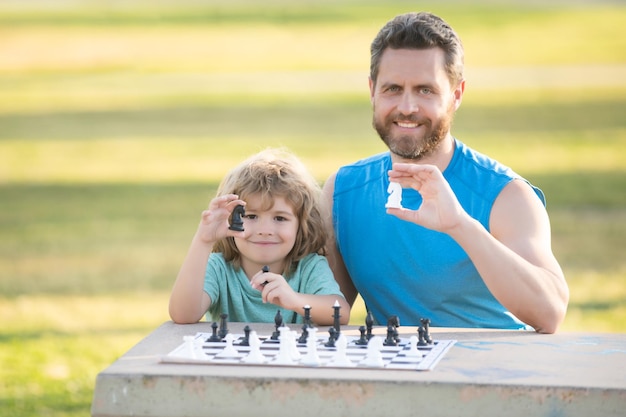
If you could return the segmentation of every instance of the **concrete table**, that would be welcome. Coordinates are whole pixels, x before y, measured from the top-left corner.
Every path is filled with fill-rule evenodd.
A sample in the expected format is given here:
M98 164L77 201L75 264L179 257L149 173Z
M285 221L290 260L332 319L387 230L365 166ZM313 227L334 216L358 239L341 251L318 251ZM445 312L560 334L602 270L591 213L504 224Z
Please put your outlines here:
M181 344L184 336L211 331L210 322L179 326L167 321L97 376L92 408L93 417L128 416L175 417L190 416L295 416L299 417L360 416L525 416L626 416L626 334L562 333L544 335L522 331L478 330L430 328L434 340L458 340L432 371L399 371L387 369L340 369L270 366L165 364L160 359ZM274 330L272 324L249 324L260 335L269 335ZM229 323L230 333L243 333L244 323ZM399 327L402 334L417 334L416 327ZM356 328L344 327L342 331L358 335ZM375 333L384 334L385 328L378 328ZM320 333L328 328L320 327Z

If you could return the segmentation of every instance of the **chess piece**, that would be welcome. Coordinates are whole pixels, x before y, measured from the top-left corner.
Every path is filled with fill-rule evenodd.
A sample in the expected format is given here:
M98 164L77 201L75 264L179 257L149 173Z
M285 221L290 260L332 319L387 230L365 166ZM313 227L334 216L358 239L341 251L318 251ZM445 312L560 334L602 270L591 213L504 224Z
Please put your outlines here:
M381 337L377 336L373 336L370 340L367 349L367 353L364 359L359 364L369 367L384 367L384 363L381 351L383 347L383 341Z
M312 327L311 323L311 319L310 312L311 308L308 304L303 307L304 313L302 329L302 333L299 339L298 338L298 343L305 344L306 344L308 335L308 329Z
M385 339L383 343L384 346L397 346L398 342L397 343L396 336L397 332L394 327L393 325L388 325L387 328L387 334Z
M418 331L418 335L419 337L417 345L420 346L427 346L428 343L426 342L425 337L424 338L425 332L424 327L420 326L419 325Z
M318 329L314 327L308 328L308 338L306 342L307 348L307 352L302 358L300 362L301 364L309 366L319 366L321 363L317 350L317 338L316 333Z
M244 231L243 222L242 218L245 214L245 209L243 205L237 205L233 210L230 224L229 229L236 231Z
M337 333L335 328L334 327L330 327L328 331L329 333L329 337L328 341L323 345L326 347L335 347L335 342L337 338Z
M295 331L291 331L291 330L287 332L287 340L289 352L291 356L292 360L296 361L300 360L301 356L299 349L298 351L297 342L297 332Z
M256 331L251 331L249 337L249 344L251 348L248 355L242 359L242 362L249 364L261 364L267 362L267 358L263 355L260 349L261 342L257 335Z
M390 325L396 328L400 326L400 321L398 316L397 315L393 315L388 318L388 325Z
M225 338L226 342L226 346L225 347L221 352L214 356L217 358L235 358L239 356L237 349L233 346L234 336L233 334L227 334Z
M279 340L279 350L272 363L280 365L291 365L295 363L293 356L292 347L290 341L293 337L291 330L287 327L281 327L278 329L280 333Z
M336 300L333 306L334 313L333 314L333 327L335 328L336 332L336 337L338 338L341 332L340 321L340 316L341 318L340 312L340 308L341 308L338 302L338 300Z
M249 326L247 324L244 328L244 336L239 344L241 346L249 346L249 339L251 330Z
M278 310L276 314L274 319L275 325L275 330L272 334L270 338L272 340L279 340L279 336L280 334L279 330L283 325L283 320L282 315L280 310Z
M220 339L224 339L225 337L229 332L227 326L227 322L228 314L224 313L223 312L220 316L220 327L218 333L218 337L219 335Z
M187 335L183 336L185 350L184 354L182 356L186 358L194 359L198 359L196 352L195 339L195 337L191 335Z
M271 271L270 270L269 266L266 265L262 267L262 271L263 273L267 273ZM269 282L270 281L266 280L260 285L263 287L269 283Z
M308 337L309 337L308 332L308 328L306 324L303 324L302 329L302 333L300 337L297 339L298 343L302 344L306 344Z
M217 322L213 322L211 326L212 330L212 335L205 341L210 342L221 342L222 338L218 336L217 332L218 326Z
M374 321L372 313L368 310L365 321L366 327L366 337L369 341L373 336L372 332L373 328L373 325Z
M424 339L427 344L433 344L433 340L430 334L429 328L430 324L430 319L426 318L421 318L420 321L421 322L424 329Z
M311 308L309 305L305 305L303 308L304 312L303 321L305 325L309 328L313 327L312 326L311 321Z
M354 344L361 346L365 346L368 344L368 340L365 333L366 333L366 327L364 326L360 326L359 329L360 334L360 338L354 342L356 343Z
M397 315L393 315L388 318L388 326L393 326L394 330L394 337L397 345L400 343L399 333L397 329L400 325L400 321L398 316Z
M330 362L329 361L328 366L347 367L352 367L356 365L349 359L346 351L347 349L347 340L346 335L340 334L336 342L336 351Z
M389 194L387 202L385 206L387 208L402 208L401 202L402 200L402 188L400 184L395 182L390 182L387 191Z
M407 351L405 355L408 357L422 357L423 355L418 349L417 347L418 343L418 337L414 335L410 337L410 347L409 351Z

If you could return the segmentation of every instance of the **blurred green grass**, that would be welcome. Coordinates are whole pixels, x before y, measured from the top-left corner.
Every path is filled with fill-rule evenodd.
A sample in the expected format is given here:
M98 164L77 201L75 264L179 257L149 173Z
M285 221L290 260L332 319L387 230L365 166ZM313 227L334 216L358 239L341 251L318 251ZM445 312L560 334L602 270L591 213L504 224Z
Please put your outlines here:
M268 146L286 146L299 154L320 182L342 164L385 149L372 130L367 86L368 44L381 25L396 13L426 8L445 17L461 35L465 44L468 82L464 102L455 120L454 135L512 167L546 191L553 230L553 245L573 292L563 331L626 331L626 262L622 255L626 240L626 83L622 75L626 66L626 7L607 3L444 2L310 1L153 2L49 1L28 2L7 1L0 4L0 268L0 410L10 416L77 416L87 415L96 374L167 318L167 295L199 217L225 171L246 156ZM353 313L353 324L362 323L362 304Z

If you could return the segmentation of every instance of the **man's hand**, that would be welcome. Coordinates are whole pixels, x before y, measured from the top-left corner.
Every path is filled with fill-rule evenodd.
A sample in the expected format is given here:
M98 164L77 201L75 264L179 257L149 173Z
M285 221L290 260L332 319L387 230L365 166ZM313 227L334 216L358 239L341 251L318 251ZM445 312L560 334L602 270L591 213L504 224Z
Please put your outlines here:
M416 210L404 208L388 208L387 213L402 219L439 232L448 233L460 224L464 217L468 216L459 203L456 197L441 172L436 166L430 165L395 163L388 174L391 181L400 183L405 188L413 188L421 194L423 200L421 206Z

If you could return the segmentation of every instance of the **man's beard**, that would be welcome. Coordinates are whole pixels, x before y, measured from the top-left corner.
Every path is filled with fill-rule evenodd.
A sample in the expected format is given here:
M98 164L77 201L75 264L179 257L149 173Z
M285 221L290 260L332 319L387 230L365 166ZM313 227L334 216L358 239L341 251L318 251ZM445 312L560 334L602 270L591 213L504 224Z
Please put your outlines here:
M450 109L447 114L433 125L430 120L421 118L413 115L403 118L397 118L391 117L381 122L377 122L374 109L373 126L383 141L392 153L404 159L411 160L419 160L433 153L449 132L453 117L453 111ZM413 123L418 123L427 129L424 136L422 137L408 135L392 136L391 131L394 121Z

